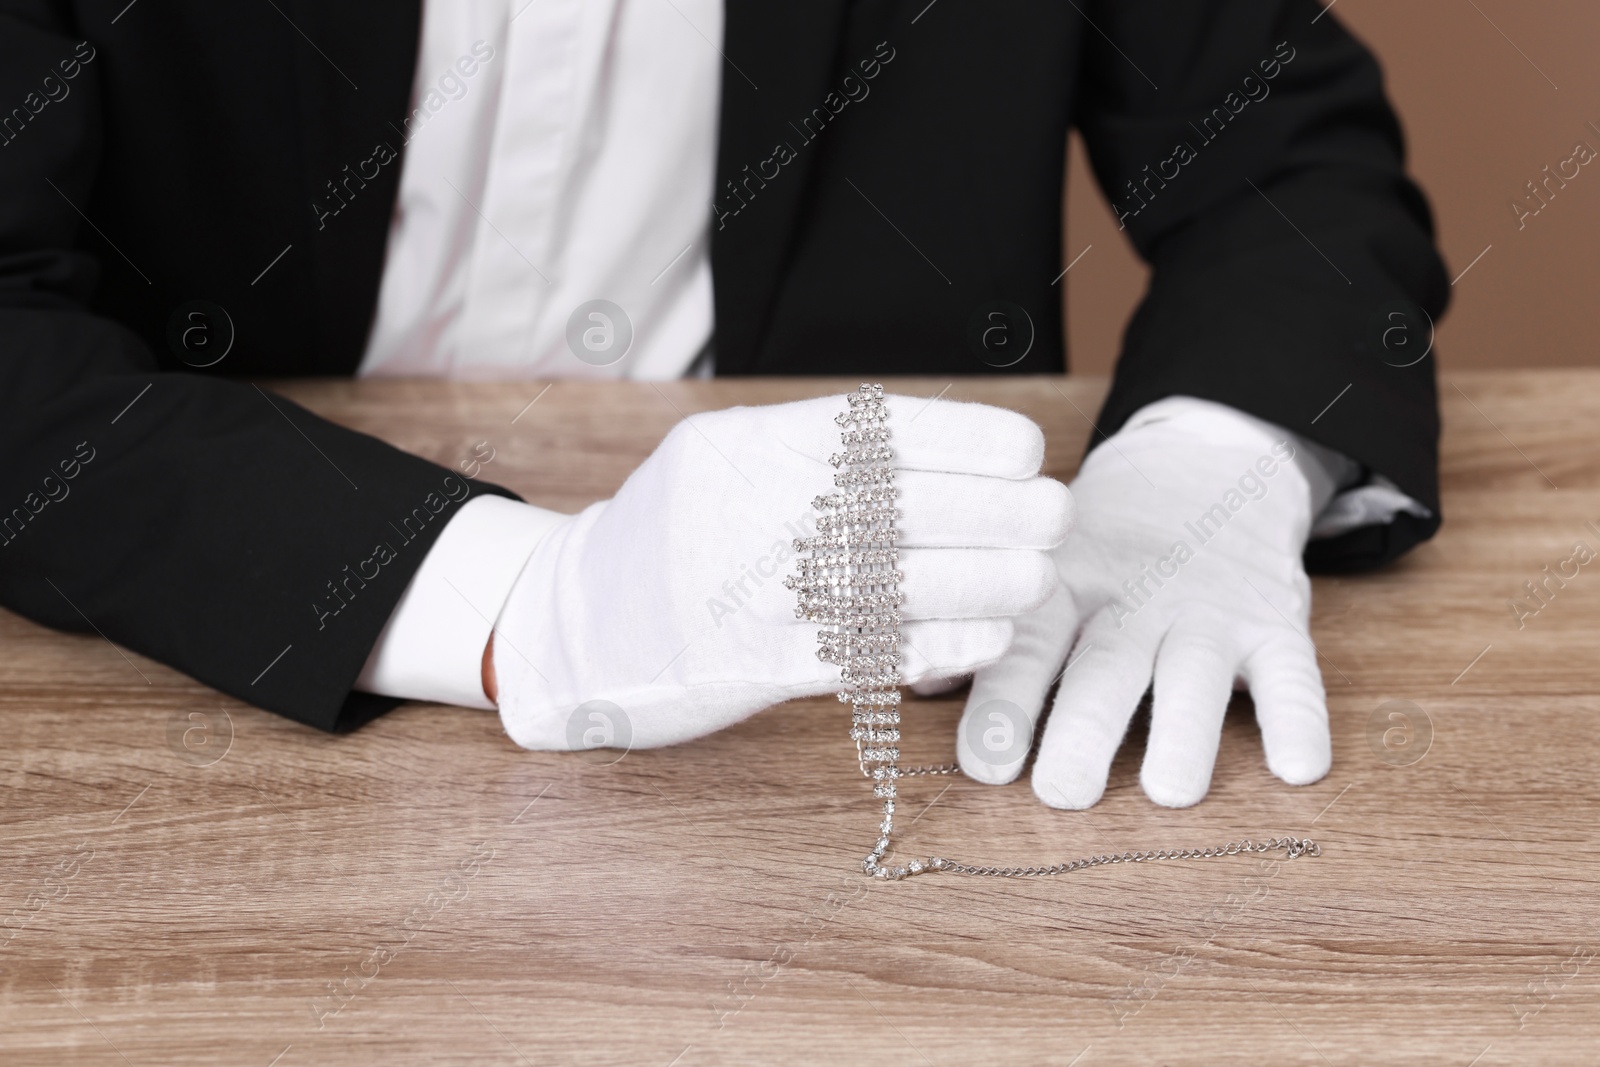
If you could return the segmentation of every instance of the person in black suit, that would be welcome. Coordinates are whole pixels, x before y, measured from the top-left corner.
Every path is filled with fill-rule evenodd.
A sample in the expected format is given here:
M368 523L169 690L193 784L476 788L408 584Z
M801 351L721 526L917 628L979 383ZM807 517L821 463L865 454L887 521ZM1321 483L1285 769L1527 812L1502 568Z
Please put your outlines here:
M1090 443L1115 442L1139 413L1177 397L1227 408L1324 454L1339 517L1307 544L1304 519L1282 518L1299 591L1299 551L1314 570L1355 571L1391 561L1438 529L1436 386L1422 340L1449 294L1424 197L1403 173L1401 136L1371 55L1312 1L1111 4L824 2L784 7L733 0L723 5L712 185L702 203L714 297L714 365L717 375L1039 374L1065 370L1060 277L1064 145L1069 126L1082 130L1097 176L1136 250L1154 268ZM322 729L350 728L395 702L354 688L412 578L467 499L514 496L328 422L252 383L256 377L352 375L371 359L398 239L405 169L421 156L418 122L444 123L456 88L517 57L511 34L545 13L501 12L506 38L462 44L460 64L426 68L428 23L419 3L129 4L124 0L5 0L0 5L0 548L0 604L46 626L101 634L231 695ZM1051 668L1018 697L1030 726L1075 631L1094 607L1078 594L1074 613L1040 618L1052 634ZM336 591L352 568L381 566L386 579L307 612L308 586ZM374 562L374 526L413 515L388 559ZM1112 615L1166 611L1139 580ZM1155 799L1192 804L1210 779L1209 755L1192 782ZM1116 663L1136 704L1151 670L1136 660ZM1327 767L1314 751L1281 778L1314 781ZM1132 711L1127 693L1112 699L1110 751ZM1092 779L1052 799L1076 808L1100 796ZM1161 409L1138 426L1165 433L1192 415ZM1315 720L1321 683L1300 710ZM996 322L1009 349L989 344Z

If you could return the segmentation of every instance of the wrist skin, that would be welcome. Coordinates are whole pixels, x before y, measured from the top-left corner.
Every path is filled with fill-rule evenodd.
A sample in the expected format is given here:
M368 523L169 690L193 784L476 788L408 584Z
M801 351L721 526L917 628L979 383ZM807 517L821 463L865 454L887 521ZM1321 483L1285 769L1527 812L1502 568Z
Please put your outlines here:
M497 703L497 684L493 661L494 635L492 631L485 646L481 663L481 674L483 691L491 702Z

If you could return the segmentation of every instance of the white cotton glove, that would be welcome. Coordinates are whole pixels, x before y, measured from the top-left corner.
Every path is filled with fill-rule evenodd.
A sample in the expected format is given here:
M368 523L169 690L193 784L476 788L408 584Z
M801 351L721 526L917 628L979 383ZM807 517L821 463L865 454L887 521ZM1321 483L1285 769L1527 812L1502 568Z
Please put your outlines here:
M1230 407L1190 398L1174 398L1143 408L1127 426L1088 455L1071 487L1079 512L1078 530L1055 554L1063 590L1040 610L1017 621L1015 644L1001 661L977 673L958 735L958 759L969 777L997 784L1019 775L1048 688L1062 678L1031 778L1036 796L1053 807L1081 809L1098 802L1130 719L1154 679L1153 709L1140 783L1153 802L1175 808L1196 804L1208 790L1230 692L1243 680L1253 697L1269 770L1288 784L1305 785L1325 776L1332 759L1325 698L1316 652L1308 635L1310 587L1301 558L1312 520L1334 490L1326 465L1307 453L1340 458Z
M519 577L496 625L493 657L500 714L509 736L527 748L652 747L688 740L730 725L771 704L839 688L838 668L815 658L817 625L795 618L796 595L781 583L792 570L794 538L815 535L814 497L835 492L828 456L842 449L834 416L846 407L842 395L692 415L679 424L611 499L592 505L545 536ZM1014 616L1039 608L1058 583L1049 550L1061 543L1072 524L1072 497L1061 483L1039 476L1044 444L1040 430L1021 414L981 405L891 395L888 422L900 496L903 673L909 680L967 672L998 659L1011 641Z

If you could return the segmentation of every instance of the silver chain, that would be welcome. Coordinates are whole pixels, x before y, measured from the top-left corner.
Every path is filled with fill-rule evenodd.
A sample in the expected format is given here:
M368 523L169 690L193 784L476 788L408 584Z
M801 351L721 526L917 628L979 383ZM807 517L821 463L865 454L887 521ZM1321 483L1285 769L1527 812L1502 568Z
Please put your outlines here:
M824 624L818 632L818 659L839 665L844 686L837 699L852 706L851 739L855 742L858 764L883 806L878 840L861 865L868 876L893 880L935 871L1004 878L1049 877L1107 864L1170 860L1195 860L1249 853L1285 852L1287 859L1321 855L1320 845L1308 838L1245 839L1211 847L1136 851L1086 857L1043 866L1013 867L979 866L933 856L890 867L880 862L891 847L898 778L962 774L957 763L899 767L901 661L899 627L903 593L899 590L897 508L883 386L864 383L847 398L849 407L836 418L844 451L831 455L836 493L814 498L819 536L794 540L798 557L796 574L785 579L785 586L798 592L797 618Z

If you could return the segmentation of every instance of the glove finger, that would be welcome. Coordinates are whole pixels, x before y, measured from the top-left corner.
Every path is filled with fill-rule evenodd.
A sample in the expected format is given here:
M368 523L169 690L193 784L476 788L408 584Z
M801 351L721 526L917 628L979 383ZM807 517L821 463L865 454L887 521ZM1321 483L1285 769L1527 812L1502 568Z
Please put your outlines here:
M1021 773L1048 690L1054 682L1078 628L1079 616L1071 593L1063 587L1038 610L1017 620L1014 638L1003 659L977 672L957 733L958 764L970 778L994 785L1014 781Z
M1059 808L1082 809L1092 806L1103 794L1110 766L1134 712L1150 683L1153 648L1148 640L1117 629L1108 612L1100 612L1088 622L1065 672L1045 729L1032 778L1034 792L1045 804Z
M1223 723L1236 672L1237 657L1218 626L1197 620L1178 624L1163 639L1155 660L1152 714L1148 744L1141 771L1141 785L1152 802L1169 807L1188 807L1204 798L1211 781Z
M910 686L910 690L918 696L943 696L947 693L953 693L971 680L971 675L948 675L940 678L928 677Z
M903 623L901 629L902 674L907 684L914 685L929 679L968 674L1001 658L1012 640L1014 628L1010 617L966 620L914 620Z
M901 586L907 596L901 610L907 619L960 619L1020 615L1034 610L1051 598L1058 582L1057 570L1049 555L1040 551L993 549L909 549L901 552L900 567L906 578Z
M885 398L889 411L890 445L895 451L895 466L904 470L955 472L1006 479L1027 479L1036 476L1042 467L1045 443L1042 431L1032 420L1013 411L988 405L949 400L892 396Z
M1075 523L1072 495L1063 483L1045 477L1016 481L974 475L907 471L897 475L900 543L904 547L976 547L1050 549L1063 542Z
M1272 773L1290 785L1306 785L1322 779L1331 767L1331 748L1326 697L1314 650L1307 636L1285 634L1284 639L1266 644L1247 659L1244 671L1255 707L1267 764Z

